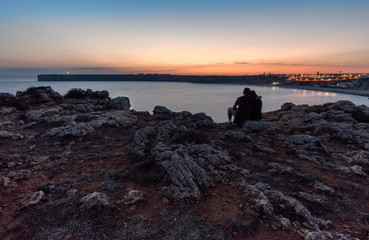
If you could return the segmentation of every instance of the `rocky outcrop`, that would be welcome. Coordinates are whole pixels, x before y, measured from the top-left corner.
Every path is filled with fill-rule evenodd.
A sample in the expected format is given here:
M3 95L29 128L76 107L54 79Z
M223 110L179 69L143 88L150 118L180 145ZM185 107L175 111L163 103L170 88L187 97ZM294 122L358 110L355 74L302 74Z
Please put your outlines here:
M208 182L206 178L206 171L200 167L198 163L191 158L186 150L181 146L173 151L170 147L160 145L154 148L153 148L151 153L156 161L160 162L160 164L164 169L175 186L175 187L179 188L179 191L184 192L183 196L192 196L199 199L201 195L200 188L204 189L208 186Z
M366 239L369 233L367 229L369 193L369 134L368 107L355 105L347 101L312 106L284 103L278 111L264 113L262 121L248 121L242 126L233 126L223 123L216 123L204 113L176 112L162 106L155 106L153 113L130 110L129 98L123 97L110 99L109 92L75 89L62 96L47 87L42 87L20 92L16 96L9 94L0 94L0 224L2 228L0 238L57 239L73 238L80 239L240 239L248 238L283 239Z
M18 101L24 102L28 104L32 104L49 102L63 98L62 97L59 93L55 92L51 87L32 87L34 88L30 88L25 91L19 91L16 93L16 97Z

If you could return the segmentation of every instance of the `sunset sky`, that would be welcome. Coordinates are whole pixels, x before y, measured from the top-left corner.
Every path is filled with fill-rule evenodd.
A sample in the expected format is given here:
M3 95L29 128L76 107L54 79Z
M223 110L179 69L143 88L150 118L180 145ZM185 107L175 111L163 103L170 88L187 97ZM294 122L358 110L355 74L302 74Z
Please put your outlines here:
M0 0L0 75L34 75L45 73L146 73L197 74L201 75L214 74L236 75L269 73L350 72L369 72L369 0L312 0L308 1L292 0L251 0L131 0L91 0L87 1L73 0Z

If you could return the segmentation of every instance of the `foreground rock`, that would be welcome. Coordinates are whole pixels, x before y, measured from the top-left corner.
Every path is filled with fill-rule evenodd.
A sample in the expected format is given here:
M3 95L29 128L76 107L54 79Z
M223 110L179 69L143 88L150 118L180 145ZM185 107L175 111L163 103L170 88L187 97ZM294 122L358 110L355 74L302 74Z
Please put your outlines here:
M357 106L347 101L311 106L286 103L277 111L265 113L261 122L247 122L242 126L229 126L225 124L216 124L205 113L174 112L162 106L156 106L152 113L130 110L129 98L122 97L111 99L108 92L74 89L63 97L48 87L28 89L15 95L0 93L0 215L0 239L230 239L367 239L369 231L368 225L369 213L369 109L365 106Z

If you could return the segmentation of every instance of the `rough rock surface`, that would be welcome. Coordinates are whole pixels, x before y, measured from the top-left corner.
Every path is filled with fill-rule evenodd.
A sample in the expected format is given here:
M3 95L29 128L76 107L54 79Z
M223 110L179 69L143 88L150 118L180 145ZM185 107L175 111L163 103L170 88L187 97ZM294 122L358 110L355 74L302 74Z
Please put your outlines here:
M162 106L155 107L153 113L130 110L129 98L123 97L111 99L108 92L76 89L63 96L48 87L39 87L15 94L0 93L0 239L368 239L369 229L369 109L365 106L357 106L347 101L310 106L284 103L280 110L264 113L262 121L250 121L241 126L230 126L225 123L216 124L205 113L174 112Z
M88 209L95 207L104 207L109 205L109 198L103 193L98 192L94 192L85 196L80 199L81 207L81 208Z

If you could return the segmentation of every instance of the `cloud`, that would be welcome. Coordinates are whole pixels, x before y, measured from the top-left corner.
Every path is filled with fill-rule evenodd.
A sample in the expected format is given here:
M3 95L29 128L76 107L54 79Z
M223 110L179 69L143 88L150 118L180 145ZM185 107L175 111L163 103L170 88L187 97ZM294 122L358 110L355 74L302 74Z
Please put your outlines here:
M112 68L98 67L79 67L77 68L73 68L71 69L80 70L113 70Z
M336 63L338 64L332 63L293 63L275 62L257 62L255 63L247 63L248 65L259 66L292 66L297 67L295 66L306 67L336 67L340 66L351 67L359 66L357 64L343 63ZM234 64L243 64L241 63L235 62Z
M241 65L250 64L252 63L246 62L234 62L234 64L240 64Z
M34 68L30 67L29 68L21 67L2 67L4 68L0 68L0 75L7 76L36 76L40 74L63 74L67 72L74 73L72 74L95 73L117 73L117 72L114 68L98 67L73 67L67 68L69 67L57 68L48 68L38 67Z

